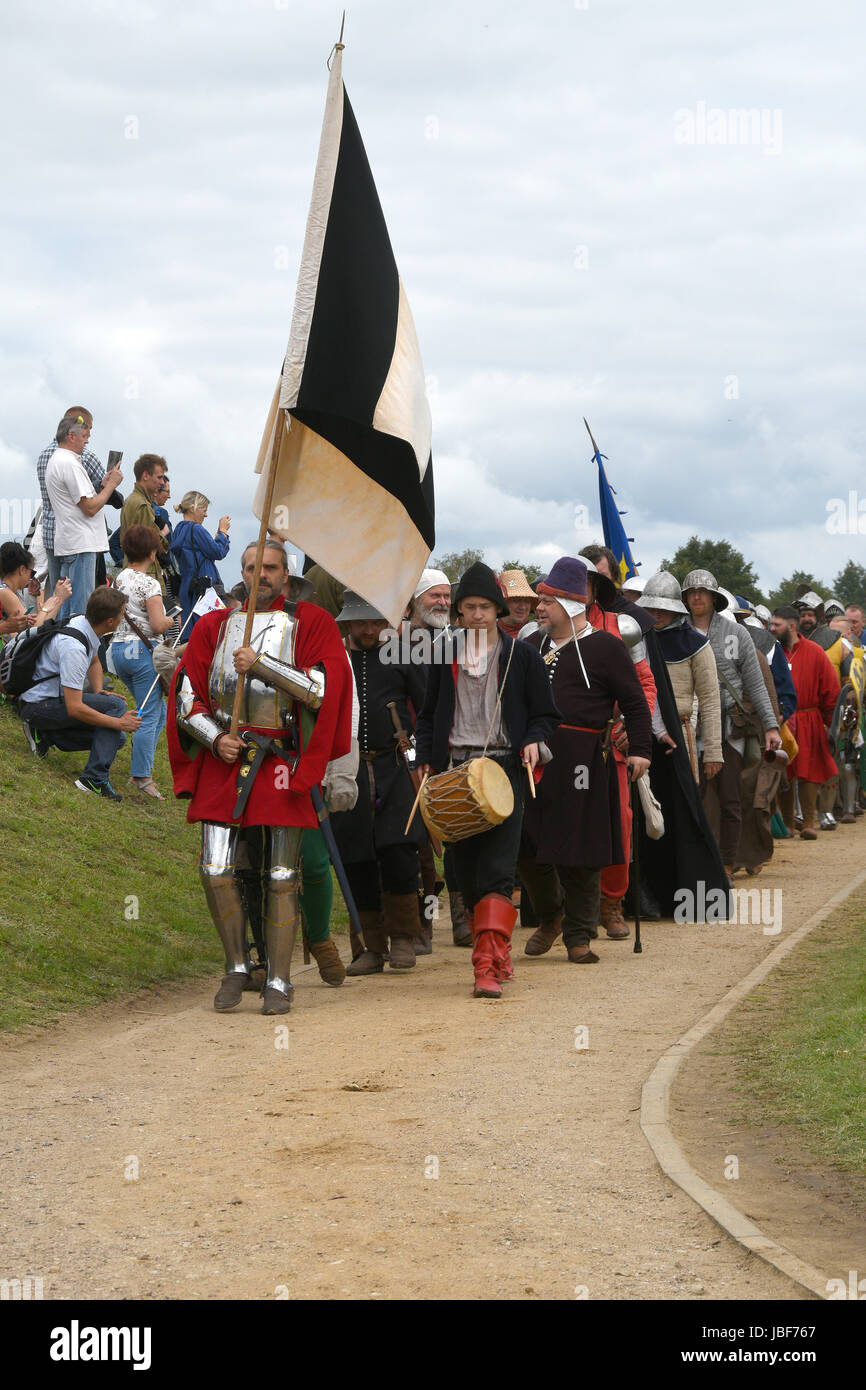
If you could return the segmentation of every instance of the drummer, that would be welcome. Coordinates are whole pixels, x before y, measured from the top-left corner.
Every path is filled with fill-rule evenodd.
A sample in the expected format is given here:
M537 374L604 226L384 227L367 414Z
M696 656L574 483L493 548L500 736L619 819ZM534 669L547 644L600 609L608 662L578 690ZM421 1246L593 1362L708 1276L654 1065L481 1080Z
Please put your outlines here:
M460 579L454 601L466 643L452 639L442 661L429 668L426 697L417 725L417 759L423 773L438 774L482 755L495 759L507 774L514 793L514 810L502 823L453 845L455 871L472 930L476 997L501 997L500 980L511 978L510 941L517 914L511 903L515 864L520 841L524 796L528 789L527 767L532 772L540 762L540 744L549 738L561 719L552 699L546 669L535 649L499 630L497 620L508 612L493 571L481 562L471 566Z

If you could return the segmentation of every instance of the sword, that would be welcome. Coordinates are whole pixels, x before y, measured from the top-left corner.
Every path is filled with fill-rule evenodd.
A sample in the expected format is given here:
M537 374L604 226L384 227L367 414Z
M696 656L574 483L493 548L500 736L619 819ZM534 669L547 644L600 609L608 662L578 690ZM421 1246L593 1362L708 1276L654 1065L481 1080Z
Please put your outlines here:
M311 789L311 798L338 882L344 898L352 929L359 938L363 939L363 932L358 912L339 852L333 830L320 788L314 785Z

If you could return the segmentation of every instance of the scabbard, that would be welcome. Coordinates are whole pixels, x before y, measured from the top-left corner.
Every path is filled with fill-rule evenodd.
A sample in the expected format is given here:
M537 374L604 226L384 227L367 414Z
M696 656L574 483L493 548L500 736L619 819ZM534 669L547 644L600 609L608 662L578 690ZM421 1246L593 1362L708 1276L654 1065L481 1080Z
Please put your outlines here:
M363 940L363 933L359 915L337 845L333 830L320 788L314 785L311 789L311 798L338 882L346 905L352 929Z

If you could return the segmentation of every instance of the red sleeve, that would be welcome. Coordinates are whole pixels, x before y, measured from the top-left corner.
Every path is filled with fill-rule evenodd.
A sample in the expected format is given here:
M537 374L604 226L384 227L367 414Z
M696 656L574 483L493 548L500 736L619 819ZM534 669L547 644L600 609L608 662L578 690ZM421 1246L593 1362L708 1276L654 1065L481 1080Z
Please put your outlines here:
M647 658L643 658L634 664L634 668L639 680L652 716L657 702L657 693L656 686L649 662Z
M193 712L204 712L213 718L210 706L202 697L207 694L210 664L219 638L220 628L229 616L227 609L201 616L193 629L183 657L173 675L167 703L166 729L169 757L173 775L175 794L180 797L191 797L196 789L201 763L202 745L195 744L190 753L184 751L177 729L175 692L177 682L184 672L188 675L196 693Z
M822 659L819 665L819 678L818 682L819 696L819 703L824 724L830 726L840 690L840 683L838 674L835 667L822 649L818 648L821 654Z

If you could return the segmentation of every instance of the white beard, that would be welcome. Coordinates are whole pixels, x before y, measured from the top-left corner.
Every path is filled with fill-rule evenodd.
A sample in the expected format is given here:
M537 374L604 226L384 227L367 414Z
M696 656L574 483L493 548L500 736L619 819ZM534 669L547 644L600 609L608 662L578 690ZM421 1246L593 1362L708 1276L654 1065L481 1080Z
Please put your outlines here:
M432 628L439 629L445 628L448 624L448 612L432 610L425 614L423 620L426 625Z

